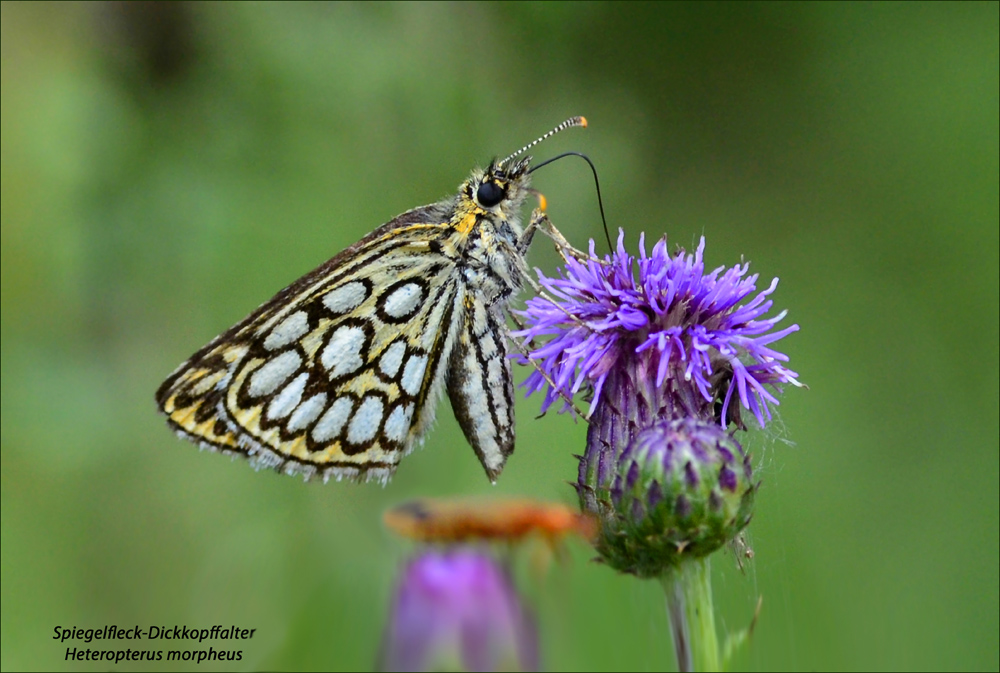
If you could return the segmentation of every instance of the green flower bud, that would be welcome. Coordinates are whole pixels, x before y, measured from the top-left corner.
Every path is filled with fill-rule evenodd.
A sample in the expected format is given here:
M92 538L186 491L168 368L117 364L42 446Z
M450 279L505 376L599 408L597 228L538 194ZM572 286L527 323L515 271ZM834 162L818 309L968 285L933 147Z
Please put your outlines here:
M639 432L621 455L610 493L612 507L602 513L602 528L597 547L604 561L619 571L646 577L660 576L686 559L703 557L733 539L750 521L755 490L750 462L737 441L717 424L684 418L659 422Z

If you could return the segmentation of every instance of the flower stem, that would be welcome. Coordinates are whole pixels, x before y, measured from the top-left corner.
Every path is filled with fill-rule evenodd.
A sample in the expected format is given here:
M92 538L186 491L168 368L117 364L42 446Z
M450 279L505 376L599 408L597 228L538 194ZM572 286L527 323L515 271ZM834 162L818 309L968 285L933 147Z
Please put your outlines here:
M684 561L677 568L667 571L661 578L667 601L668 613L679 672L700 671L721 671L712 597L709 557Z

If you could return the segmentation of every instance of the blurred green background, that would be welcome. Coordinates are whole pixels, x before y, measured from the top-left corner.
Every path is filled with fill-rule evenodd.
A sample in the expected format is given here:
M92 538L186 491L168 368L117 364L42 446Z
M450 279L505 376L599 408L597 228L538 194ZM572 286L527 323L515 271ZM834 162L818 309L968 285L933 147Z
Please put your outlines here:
M764 481L749 538L757 556L743 575L727 552L713 563L721 624L742 629L763 595L760 624L734 666L751 669L998 669L998 656L998 249L998 4L821 4L157 5L2 4L2 669L110 669L106 663L69 663L54 626L239 624L259 629L245 649L241 669L366 668L373 662L397 568L410 550L381 527L385 507L421 494L527 494L568 502L586 427L554 413L536 420L539 399L518 401L518 450L495 488L489 485L444 401L425 448L405 460L391 485L308 484L205 453L175 438L154 410L153 391L177 364L279 289L400 212L450 194L473 166L514 150L572 114L587 115L591 128L566 132L537 150L540 159L571 148L588 153L599 167L609 221L634 246L641 231L687 246L705 234L709 266L748 260L765 281L781 277L775 303L803 328L783 343L810 390L787 390L775 426L745 436ZM523 584L539 614L544 664L551 669L660 670L674 666L661 590L591 563L585 547L571 544L570 560ZM577 246L601 234L592 180L583 162L566 161L536 174L554 221ZM540 238L529 261L552 274L557 257Z

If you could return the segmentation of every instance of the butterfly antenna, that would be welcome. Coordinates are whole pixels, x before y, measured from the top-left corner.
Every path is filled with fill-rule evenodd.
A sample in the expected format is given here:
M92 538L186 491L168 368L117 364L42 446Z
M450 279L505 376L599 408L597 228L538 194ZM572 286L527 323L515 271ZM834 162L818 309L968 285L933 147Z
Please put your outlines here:
M585 160L591 168L594 177L600 212L605 235L611 253L613 254L614 250L606 221L600 189L597 171L592 161L585 155L581 153L573 151L569 151L556 156L531 167L531 169L527 172L531 173L540 168L568 156L577 156Z
M504 164L553 135L568 128L579 127L587 128L587 121L585 117L577 116L569 119L560 124L550 131L534 141L525 146L516 152L503 159L500 163L500 165Z

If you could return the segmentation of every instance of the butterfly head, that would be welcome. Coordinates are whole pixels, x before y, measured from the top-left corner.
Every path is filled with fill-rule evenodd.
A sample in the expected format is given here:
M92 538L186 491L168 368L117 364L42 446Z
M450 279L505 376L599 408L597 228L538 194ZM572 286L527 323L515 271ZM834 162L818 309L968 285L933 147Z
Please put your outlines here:
M567 120L536 140L501 160L494 159L485 170L476 170L460 190L460 212L467 213L471 212L507 222L516 221L518 211L530 191L531 156L524 154L528 150L549 137L567 128L586 127L586 119L582 117L574 117Z
M477 169L463 185L461 191L461 197L471 209L487 215L495 216L502 220L512 220L529 193L530 178L529 174L530 156L517 161L504 163L495 160L484 170Z

